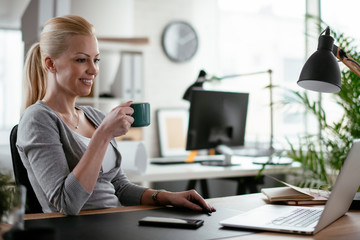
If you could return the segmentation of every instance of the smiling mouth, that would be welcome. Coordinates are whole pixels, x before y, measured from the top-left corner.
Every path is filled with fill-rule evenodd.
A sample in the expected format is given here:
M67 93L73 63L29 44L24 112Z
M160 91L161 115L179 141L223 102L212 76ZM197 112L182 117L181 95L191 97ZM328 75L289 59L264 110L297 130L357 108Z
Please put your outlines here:
M89 79L84 79L80 78L80 82L81 81L85 84L91 86L93 82L93 80Z

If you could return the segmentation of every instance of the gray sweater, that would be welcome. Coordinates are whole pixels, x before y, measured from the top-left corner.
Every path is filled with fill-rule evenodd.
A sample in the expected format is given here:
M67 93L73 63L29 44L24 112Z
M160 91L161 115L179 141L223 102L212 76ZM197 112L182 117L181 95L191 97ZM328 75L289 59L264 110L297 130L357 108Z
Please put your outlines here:
M62 212L69 215L76 215L81 210L97 209L115 207L123 205L139 205L141 197L146 188L134 184L130 182L120 168L121 160L121 156L116 146L116 142L113 138L110 143L116 150L116 167L105 173L101 170L96 184L92 193L88 193L73 175L72 171L86 150L86 146L78 138L75 134L62 120L55 112L41 101L38 101L24 111L19 123L17 145L21 158L27 170L31 184L41 205L44 212ZM103 113L89 106L79 106L89 121L97 127L101 123L105 116Z

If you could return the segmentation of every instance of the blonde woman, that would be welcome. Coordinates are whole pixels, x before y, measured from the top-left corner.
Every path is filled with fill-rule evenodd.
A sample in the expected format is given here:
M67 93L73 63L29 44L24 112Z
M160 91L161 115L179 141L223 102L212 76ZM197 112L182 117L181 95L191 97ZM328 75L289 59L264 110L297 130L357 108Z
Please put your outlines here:
M25 63L25 79L27 83L27 95L25 109L19 122L17 146L22 160L27 170L30 181L44 212L62 212L69 215L75 215L84 210L116 207L125 205L154 204L169 205L185 207L198 211L206 210L215 211L213 207L209 206L201 196L194 190L182 192L157 191L133 184L126 177L121 168L121 161L125 161L118 150L116 144L115 137L126 134L134 120L132 116L133 110L128 102L116 107L106 115L98 110L88 106L75 106L76 98L89 95L99 70L98 64L100 56L97 40L93 26L80 16L69 15L51 19L44 25L39 42L34 44L29 51Z

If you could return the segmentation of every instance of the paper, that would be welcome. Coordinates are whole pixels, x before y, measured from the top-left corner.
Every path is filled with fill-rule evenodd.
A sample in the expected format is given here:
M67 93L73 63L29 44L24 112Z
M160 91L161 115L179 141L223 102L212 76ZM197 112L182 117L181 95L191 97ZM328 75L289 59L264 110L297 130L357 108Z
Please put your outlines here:
M312 196L308 191L299 187L297 187L295 186L280 180L274 177L270 176L267 176L285 185L286 186L291 188L303 194L310 196Z
M141 173L141 174L145 173L147 166L147 155L145 145L143 141L118 141L117 144L118 144L118 148L122 156L121 167L125 172L134 172Z

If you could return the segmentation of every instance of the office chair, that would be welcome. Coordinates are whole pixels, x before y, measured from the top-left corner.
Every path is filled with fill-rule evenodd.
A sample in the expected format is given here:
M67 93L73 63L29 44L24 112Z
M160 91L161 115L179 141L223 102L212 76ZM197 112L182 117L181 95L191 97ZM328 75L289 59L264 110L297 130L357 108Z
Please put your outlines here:
M27 190L26 193L26 204L25 213L43 213L42 208L40 204L30 183L28 176L27 171L23 164L19 154L16 146L18 125L15 125L11 131L10 136L10 145L14 175L16 184L25 186Z

